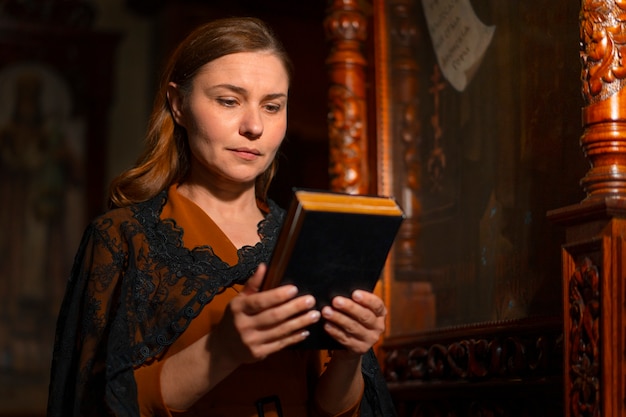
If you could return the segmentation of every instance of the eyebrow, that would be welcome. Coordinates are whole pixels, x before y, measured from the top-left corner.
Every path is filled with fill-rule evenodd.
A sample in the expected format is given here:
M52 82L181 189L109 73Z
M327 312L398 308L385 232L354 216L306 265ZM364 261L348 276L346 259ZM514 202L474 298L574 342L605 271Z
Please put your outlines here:
M219 85L212 86L211 89L215 89L222 88L232 91L238 94L245 95L249 94L245 88L230 84L217 84ZM265 96L264 98L269 100L282 98L286 98L288 96L283 93L273 93Z

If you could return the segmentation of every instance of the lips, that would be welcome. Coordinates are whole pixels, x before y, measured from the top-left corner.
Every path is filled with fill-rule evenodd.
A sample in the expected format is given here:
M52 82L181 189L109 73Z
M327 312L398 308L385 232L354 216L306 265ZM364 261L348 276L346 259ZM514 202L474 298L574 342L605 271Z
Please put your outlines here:
M253 160L260 156L261 154L260 150L248 148L243 147L241 148L237 148L231 149L231 151L241 158L247 160Z

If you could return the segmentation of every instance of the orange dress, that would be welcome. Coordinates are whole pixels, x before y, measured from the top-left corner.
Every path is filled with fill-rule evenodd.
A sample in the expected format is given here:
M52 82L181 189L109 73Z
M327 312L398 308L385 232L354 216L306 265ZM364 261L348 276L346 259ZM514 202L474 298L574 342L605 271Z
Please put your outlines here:
M145 363L134 370L134 375L137 386L140 411L142 416L200 416L223 417L258 417L257 404L264 399L278 397L284 417L305 417L311 415L310 397L317 378L323 371L325 362L329 359L326 351L283 350L257 363L241 366L220 383L188 410L169 410L163 403L159 381L162 364L171 356L198 340L220 321L227 303L236 295L240 286L236 285L215 296L191 322L189 326L162 355ZM161 214L161 219L175 219L177 225L184 230L183 241L185 247L191 248L208 244L221 260L232 266L238 262L238 251L214 222L195 204L181 195L172 186L168 193L168 199ZM274 401L268 400L263 407L265 417L278 417ZM346 417L358 415L358 402L339 416Z

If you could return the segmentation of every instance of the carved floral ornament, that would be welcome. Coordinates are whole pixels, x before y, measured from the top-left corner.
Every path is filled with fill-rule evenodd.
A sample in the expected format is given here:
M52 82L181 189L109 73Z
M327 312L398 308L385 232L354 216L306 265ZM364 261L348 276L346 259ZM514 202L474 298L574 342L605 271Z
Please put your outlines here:
M580 23L581 55L582 66L583 97L588 104L604 100L622 89L626 75L626 0L603 1L595 0L582 0Z
M328 10L328 14L324 24L327 38L330 42L330 53L326 62L328 66L332 85L329 90L329 111L328 116L330 151L330 165L331 189L352 193L364 193L368 191L369 181L367 170L367 150L365 85L365 68L367 63L362 51L367 35L367 20L354 0L334 0Z
M333 85L329 91L329 104L330 110L328 114L331 158L336 164L331 164L330 171L332 189L336 189L351 193L359 193L360 185L367 180L361 172L361 162L364 157L362 146L363 139L362 100L358 99L350 90L340 85Z
M446 345L437 343L430 346L415 346L411 348L390 349L386 354L384 370L386 379L391 382L399 382L413 380L469 380L505 377L521 377L525 375L546 376L561 372L561 334L545 333L524 337L498 337L460 340Z
M585 257L578 261L576 269L569 281L569 311L571 323L569 331L570 342L569 363L570 392L568 405L574 416L588 415L593 416L599 415L601 401L600 368L600 309L601 305L600 284L600 274L597 266L589 258Z

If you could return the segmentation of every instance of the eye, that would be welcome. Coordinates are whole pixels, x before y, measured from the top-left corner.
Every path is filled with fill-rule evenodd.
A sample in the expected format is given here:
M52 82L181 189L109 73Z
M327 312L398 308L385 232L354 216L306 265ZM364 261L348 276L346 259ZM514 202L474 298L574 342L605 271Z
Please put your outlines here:
M282 109L282 105L273 103L269 103L264 106L264 108L270 113L277 113Z
M217 102L221 105L227 107L233 107L237 105L237 100L233 98L217 98Z

